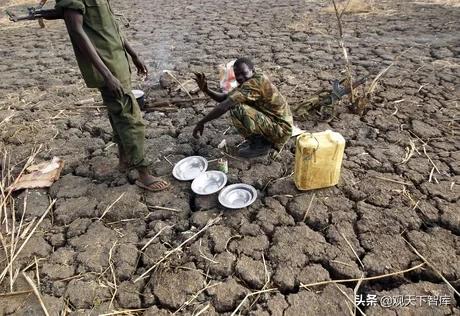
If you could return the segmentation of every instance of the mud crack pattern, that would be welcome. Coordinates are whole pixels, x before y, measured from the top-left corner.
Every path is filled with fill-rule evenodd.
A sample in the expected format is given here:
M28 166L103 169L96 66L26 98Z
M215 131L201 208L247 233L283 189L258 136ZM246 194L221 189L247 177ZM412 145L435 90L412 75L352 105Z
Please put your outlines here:
M13 267L26 270L36 283L51 316L66 310L68 315L95 315L132 309L143 315L194 315L230 315L248 294L263 289L276 289L245 300L240 309L242 315L345 315L351 310L355 283L321 285L309 292L300 285L328 280L370 277L405 270L423 262L404 241L409 241L456 289L460 289L460 154L458 92L460 82L459 7L396 1L374 2L371 12L344 15L345 38L356 76L374 75L400 57L381 82L363 117L351 113L344 103L337 108L336 118L329 123L319 123L316 116L296 122L300 127L314 132L332 128L347 139L341 182L335 187L314 192L298 192L288 176L293 171L294 141L290 141L278 160L257 159L249 162L229 158L229 182L246 182L258 188L261 197L250 208L222 212L215 200L193 196L189 183L176 182L171 176L171 163L194 153L212 159L222 155L217 146L225 137L229 149L242 142L234 130L227 131L228 121L222 118L208 125L202 140L191 139L192 128L213 103L202 102L179 107L177 112L146 112L148 156L154 161L153 170L173 183L171 190L160 193L145 193L132 184L132 178L117 172L116 148L110 144L111 128L96 91L85 89L62 21L48 22L46 29L39 29L34 21L14 25L0 18L0 133L2 154L7 151L10 162L0 162L2 172L17 164L13 171L17 174L33 148L43 143L38 160L61 156L66 162L62 177L48 190L29 190L14 197L17 226L25 208L24 224L37 220L49 205L50 198L58 201L16 259ZM313 92L329 85L328 80L339 77L344 62L335 37L336 21L324 1L243 1L239 0L113 1L113 7L131 22L124 32L148 65L154 82L162 69L170 69L191 78L190 71L202 71L217 83L217 65L241 55L251 56L259 67L273 79L291 104L296 104ZM439 315L460 314L459 299L434 270L426 266L407 273L360 284L358 295L447 295L451 304L400 307L360 306L367 315ZM40 315L43 311L32 293L0 297L0 315ZM1 293L30 289L20 276L11 290L8 276L1 284ZM207 222L220 216L221 220L190 240ZM74 102L94 97L97 103L91 106L75 106ZM3 248L0 255L1 271L8 262ZM10 241L4 216L0 232ZM133 282L155 264L156 268L138 282ZM108 207L123 194L107 213Z

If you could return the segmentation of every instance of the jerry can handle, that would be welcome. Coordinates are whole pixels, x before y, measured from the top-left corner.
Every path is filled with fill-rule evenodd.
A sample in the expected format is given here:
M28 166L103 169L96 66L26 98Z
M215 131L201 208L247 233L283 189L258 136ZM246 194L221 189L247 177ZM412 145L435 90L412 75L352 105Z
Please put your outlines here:
M304 155L306 156L302 159L305 161L308 160L312 159L311 158L316 152L319 149L320 145L320 144L318 140L313 134L314 133L309 133L311 137L315 139L317 143L317 147L312 151L310 155Z

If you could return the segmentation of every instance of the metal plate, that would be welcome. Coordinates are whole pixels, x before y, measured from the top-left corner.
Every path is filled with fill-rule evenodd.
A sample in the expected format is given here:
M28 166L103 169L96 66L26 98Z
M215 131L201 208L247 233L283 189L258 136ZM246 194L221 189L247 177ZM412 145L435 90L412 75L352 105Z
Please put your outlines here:
M226 174L220 171L206 171L194 179L191 186L193 192L200 195L207 195L215 193L222 189L227 183L227 178Z
M184 181L188 181L194 179L206 170L208 166L208 162L204 157L198 156L191 156L183 159L176 163L173 169L173 175L177 180Z
M226 208L235 209L243 208L248 206L252 204L257 198L257 192L255 188L249 185L240 183L241 184L234 184L227 187L223 189L220 193L218 198L220 203Z

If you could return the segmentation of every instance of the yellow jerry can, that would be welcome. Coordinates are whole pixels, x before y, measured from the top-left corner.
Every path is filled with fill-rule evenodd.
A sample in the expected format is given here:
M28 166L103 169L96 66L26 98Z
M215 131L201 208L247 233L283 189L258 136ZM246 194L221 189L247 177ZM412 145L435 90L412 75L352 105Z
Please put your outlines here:
M294 181L298 190L308 190L329 187L335 185L339 182L341 167L345 145L345 140L341 134L329 130L323 132L313 133L304 133L298 136L296 144Z

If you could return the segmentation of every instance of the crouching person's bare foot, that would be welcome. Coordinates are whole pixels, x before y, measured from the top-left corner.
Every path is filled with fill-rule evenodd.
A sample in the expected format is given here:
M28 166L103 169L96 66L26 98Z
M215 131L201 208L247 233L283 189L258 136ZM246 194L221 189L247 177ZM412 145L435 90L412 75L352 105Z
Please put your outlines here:
M137 168L139 175L139 179L134 183L140 187L149 191L155 192L164 190L170 187L170 183L160 178L152 176L147 169L148 168L143 167L138 169Z

